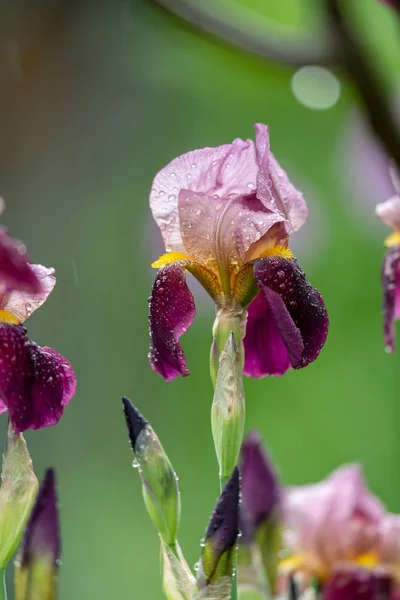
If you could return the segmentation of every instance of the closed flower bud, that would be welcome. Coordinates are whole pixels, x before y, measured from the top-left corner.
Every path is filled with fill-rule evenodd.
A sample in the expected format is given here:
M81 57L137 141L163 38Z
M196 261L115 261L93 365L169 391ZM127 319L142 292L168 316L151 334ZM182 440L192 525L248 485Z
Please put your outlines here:
M134 466L138 467L142 482L142 488L145 505L150 516L159 532L164 543L170 545L175 544L180 515L180 497L176 474L158 438L150 425L128 399L123 398L123 407L128 428L130 441L134 456Z
M224 594L213 596L202 590L206 590L213 586L217 589L225 590L229 581L228 590L230 590L230 582L232 581L236 550L236 545L239 532L239 518L240 484L238 467L236 467L221 494L211 518L205 535L204 544L198 570L197 585L199 592L198 598L225 598Z
M20 557L16 573L16 600L54 600L56 596L57 579L60 560L60 540L57 496L56 492L54 471L49 468L40 487L38 495L26 528Z
M239 349L232 331L219 358L219 366L212 408L212 429L219 466L221 480L226 481L232 472L237 462L243 434L245 415L245 403L242 374L243 368Z
M37 493L38 483L32 467L32 462L24 439L21 433L17 435L13 433L11 425L9 425L7 442L3 460L2 479L0 494L0 569L4 569L17 547L19 543Z

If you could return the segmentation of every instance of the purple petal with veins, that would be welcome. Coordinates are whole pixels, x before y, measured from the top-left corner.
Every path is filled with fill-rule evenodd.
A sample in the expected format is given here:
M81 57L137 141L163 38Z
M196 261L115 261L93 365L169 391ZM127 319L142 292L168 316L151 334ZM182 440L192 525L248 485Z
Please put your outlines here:
M149 299L149 315L150 349L149 357L152 368L169 382L180 374L184 376L191 374L186 367L186 358L178 340L187 330L193 322L196 311L193 297L186 283L185 271L178 263L164 266L158 273Z
M348 568L344 566L342 569L338 569L333 573L324 586L320 596L322 600L396 600L392 595L392 590L394 582L390 574L383 572L375 572L355 566Z
M394 352L395 348L395 337L394 324L396 320L400 318L400 245L396 245L388 250L383 261L381 279L382 277L383 297L384 336L385 346L388 352Z
M259 378L269 375L282 375L290 368L291 364L288 352L280 334L268 303L266 302L261 291L252 302L248 308L248 316L245 339L244 340L245 356L244 373L248 377Z
M278 330L288 352L291 363L294 368L304 367L317 358L326 340L329 326L329 319L320 293L308 283L303 272L295 259L287 259L280 257L270 257L257 260L254 266L254 274L266 302L270 309Z
M21 326L0 323L0 395L9 412L9 417L15 432L20 433L28 429L38 429L56 424L60 418L64 409L75 394L76 388L76 380L74 372L69 362L60 354L51 348L39 346L29 339L25 328Z

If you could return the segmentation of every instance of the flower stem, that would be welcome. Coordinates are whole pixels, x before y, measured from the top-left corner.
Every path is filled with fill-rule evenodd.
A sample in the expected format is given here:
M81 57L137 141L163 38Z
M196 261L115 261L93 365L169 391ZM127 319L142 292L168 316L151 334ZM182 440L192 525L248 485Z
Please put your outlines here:
M6 571L4 567L3 569L0 569L0 600L7 600L6 576Z

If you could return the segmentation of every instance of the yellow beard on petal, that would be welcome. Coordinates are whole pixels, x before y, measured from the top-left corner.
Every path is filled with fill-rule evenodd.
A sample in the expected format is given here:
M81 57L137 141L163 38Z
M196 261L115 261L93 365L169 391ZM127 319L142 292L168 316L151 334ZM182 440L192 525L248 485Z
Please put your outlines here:
M281 245L275 245L265 250L258 258L271 257L276 256L274 257L279 257L284 258L289 260L294 258L293 252L288 248L285 247Z
M400 232L393 232L389 236L388 235L384 241L384 245L387 247L392 247L398 245L400 245Z
M178 261L186 260L190 260L190 257L183 253L179 252L167 252L159 257L158 259L151 264L151 268L160 268L166 265L168 265Z
M5 310L0 310L0 322L2 322L10 324L19 324L20 322L18 318L10 312Z

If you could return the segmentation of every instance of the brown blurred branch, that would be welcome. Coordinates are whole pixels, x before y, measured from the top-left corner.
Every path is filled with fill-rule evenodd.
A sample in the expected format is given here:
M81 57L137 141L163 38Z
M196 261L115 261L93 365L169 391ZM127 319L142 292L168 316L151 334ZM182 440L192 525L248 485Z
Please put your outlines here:
M281 31L265 25L267 21L256 17L250 19L250 11L235 6L235 15L231 9L219 13L214 0L212 5L206 0L152 0L166 10L197 28L222 40L253 54L288 65L297 66L312 64L331 64L338 61L334 50L334 46L327 31L315 32L309 32L295 38L292 31L286 35L282 35L283 27Z
M383 82L366 51L361 44L348 21L344 17L341 7L340 0L325 0L326 8L336 42L337 49L342 67L347 71L358 92L366 110L368 118L372 128L400 170L400 135L397 123L388 101L388 96Z

